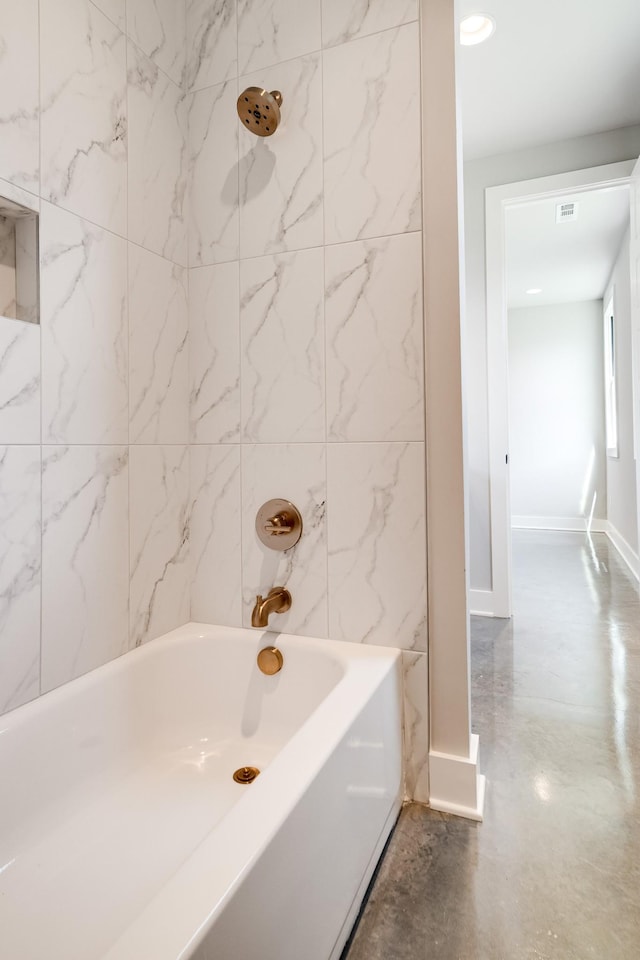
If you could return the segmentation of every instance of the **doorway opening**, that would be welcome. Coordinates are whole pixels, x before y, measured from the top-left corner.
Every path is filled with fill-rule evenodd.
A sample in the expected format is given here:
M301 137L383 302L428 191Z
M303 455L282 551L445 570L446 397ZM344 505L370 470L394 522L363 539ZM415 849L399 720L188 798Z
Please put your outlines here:
M620 201L621 191L628 191L634 162L624 162L586 170L491 188L486 191L486 222L487 336L489 391L489 431L491 532L491 557L493 596L491 616L511 617L512 459L509 444L509 309L516 301L515 289L524 300L519 309L537 309L524 306L542 296L545 287L531 275L528 280L515 269L508 270L509 219L516 221L531 210L547 218L552 209L560 219L559 231L570 228L571 224L561 222L563 217L575 216L580 196L586 199L616 194ZM601 479L599 491L595 472L599 451L585 457L568 436L563 443L561 429L553 443L541 447L552 460L572 455L577 465L581 456L585 460L582 502L563 519L558 511L561 497L549 501L552 514L545 517L538 501L535 513L517 513L515 525L533 526L532 515L540 518L539 527L547 528L553 515L558 529L575 529L601 529L608 533L606 503ZM558 282L565 280L565 290L560 299L567 304L572 296L586 297L571 292L579 277L557 276ZM606 352L606 332L611 336L612 326L607 327L600 302L597 321L602 338L600 350ZM548 307L559 295L547 277L545 298ZM525 252L529 242L536 251L535 230L523 234L522 245ZM599 293L592 298L595 303L609 294L600 282ZM535 503L535 493L560 494L559 490L540 490L529 489ZM540 314L538 324L546 318L548 329L554 329L554 319ZM605 397L604 370L601 366L600 396ZM538 255L529 262L544 261L537 238ZM518 491L520 511L525 500L521 486ZM633 404L629 391L630 416L632 420L631 437L633 433ZM547 416L553 417L553 403L547 405ZM634 539L637 543L637 520L634 516ZM605 425L603 412L602 420L603 446ZM571 386L565 383L565 399ZM613 390L615 386L615 363L613 370ZM601 523L594 523L604 511ZM573 316L573 324L579 323L578 316ZM615 535L609 535L619 548Z

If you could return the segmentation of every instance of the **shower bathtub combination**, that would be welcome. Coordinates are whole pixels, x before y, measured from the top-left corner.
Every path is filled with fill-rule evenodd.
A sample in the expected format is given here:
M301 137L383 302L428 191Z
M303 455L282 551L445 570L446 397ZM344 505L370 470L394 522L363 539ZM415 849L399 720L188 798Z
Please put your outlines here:
M402 802L401 693L400 655L397 650L190 623L0 718L0 763L4 774L0 800L0 938L3 956L24 960L306 960L338 960ZM275 642L284 656L283 670L267 677L255 665L260 648ZM247 766L261 770L251 785L234 782L233 773Z

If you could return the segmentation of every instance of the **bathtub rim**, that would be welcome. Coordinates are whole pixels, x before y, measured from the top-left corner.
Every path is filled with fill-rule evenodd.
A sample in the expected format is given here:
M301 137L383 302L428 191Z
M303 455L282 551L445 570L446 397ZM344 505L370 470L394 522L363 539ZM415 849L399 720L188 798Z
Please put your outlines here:
M190 622L12 711L2 717L0 735L30 719L35 720L57 703L73 700L75 691L85 691L166 649L194 640L250 641L258 650L260 642L281 645L284 651L293 646L316 650L340 664L342 676L285 744L255 784L224 815L151 898L131 923L117 933L101 960L137 960L150 951L155 960L180 960L195 950L245 878L371 698L392 672L399 692L402 686L401 651L395 648L359 644ZM389 796L389 811L401 801L402 773L395 794ZM221 831L241 841L230 844ZM165 928L166 916L171 915L171 923ZM401 731L402 716L397 719Z

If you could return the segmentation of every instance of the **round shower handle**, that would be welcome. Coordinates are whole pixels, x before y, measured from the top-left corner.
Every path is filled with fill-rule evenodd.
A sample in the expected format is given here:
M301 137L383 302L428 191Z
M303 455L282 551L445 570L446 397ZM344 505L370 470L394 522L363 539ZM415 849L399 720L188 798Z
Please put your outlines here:
M286 551L297 544L302 534L303 526L302 516L296 506L288 500L278 498L269 501L262 505L257 513L255 527L257 535L262 544L271 549L278 551Z

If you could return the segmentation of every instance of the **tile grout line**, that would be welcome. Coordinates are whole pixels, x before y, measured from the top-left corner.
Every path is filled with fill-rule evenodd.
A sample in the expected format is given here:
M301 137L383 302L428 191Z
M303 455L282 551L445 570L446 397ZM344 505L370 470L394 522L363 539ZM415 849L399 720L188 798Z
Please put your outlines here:
M322 176L322 230L323 244L322 311L324 362L324 470L325 492L325 528L324 532L325 562L325 575L326 637L331 638L331 602L329 586L329 537L330 515L329 488L329 453L328 440L329 436L328 417L328 362L327 339L326 306L327 279L326 264L326 217L325 152L325 100L324 77L324 57L321 53L319 58L320 74L321 105L320 140L320 156ZM320 3L320 40L322 45L323 34L323 20L322 3Z
M328 51L337 49L344 46L407 27L415 23L419 23L419 16L401 23L355 37L348 38L337 43L318 47L281 60L259 65L255 68L240 70L239 66L239 51L238 54L236 74L225 79L191 90L192 93L197 93L233 80L239 81L265 70L270 70L307 57L321 56Z
M44 620L43 616L44 528L43 465L43 426L44 420L43 397L43 358L42 293L42 251L40 239L42 208L42 169L43 165L42 146L42 48L41 5L38 1L38 201L38 290L40 321L39 354L39 397L40 419L40 560L40 618L39 641L38 694L42 697L43 631Z
M356 243L369 243L381 240L388 240L413 235L422 234L422 228L413 230L396 232L389 234L381 234L364 237L356 237L329 243L323 242L301 247L295 247L240 258L244 261L249 261L263 259L314 250L338 247ZM226 260L215 261L211 263L200 263L191 267L191 269L197 270L233 262L239 258L230 258ZM324 190L324 163L323 165L323 192Z
M244 480L245 474L245 444L243 415L244 411L242 366L243 350L241 296L242 286L241 280L242 266L241 256L242 222L240 214L240 192L241 188L240 167L240 141L237 122L235 126L238 203L238 255L237 259L238 303L238 362L239 412L239 490L240 512L240 585L239 610L239 628L244 625L245 565L245 553L244 534L246 525L245 514ZM236 77L229 80L230 84L235 78L235 96L239 97L239 21L238 0L234 0L235 7Z
M131 553L132 532L131 515L132 483L131 476L132 469L131 416L131 327L130 304L130 243L129 239L130 227L129 207L130 155L130 99L129 76L128 0L125 1L125 9L125 82L126 126L127 131L126 144L125 216L126 244L126 299L127 387L127 546L128 577L127 590L127 631L126 644L127 650L132 650L131 585L132 562Z

